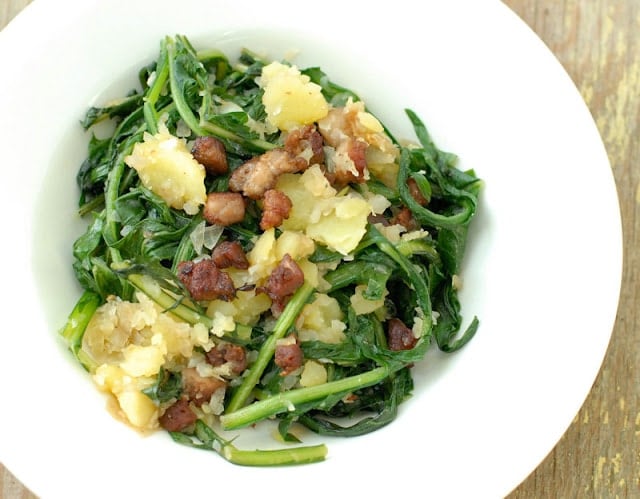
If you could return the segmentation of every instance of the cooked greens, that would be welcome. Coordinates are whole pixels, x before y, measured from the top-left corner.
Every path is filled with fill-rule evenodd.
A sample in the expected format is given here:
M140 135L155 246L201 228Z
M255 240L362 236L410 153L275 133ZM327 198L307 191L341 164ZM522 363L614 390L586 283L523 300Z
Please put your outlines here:
M241 451L222 433L276 418L283 442L296 442L297 424L323 435L354 436L372 432L396 419L399 405L413 393L412 369L432 346L454 353L472 339L479 325L475 317L464 332L457 287L470 224L476 212L481 183L473 171L459 171L456 156L437 148L420 118L412 110L405 110L418 140L409 144L397 140L352 91L333 82L319 67L298 70L291 62L272 62L244 49L235 63L217 49L196 50L184 35L162 39L157 60L139 70L139 88L105 107L90 107L81 125L91 133L85 160L78 171L79 211L87 220L87 231L73 243L73 269L84 291L60 334L100 388L114 396L127 423L145 429L165 428L176 442L216 452L233 463L245 465L301 464L325 459L325 445L266 451ZM212 171L195 152L211 136L220 149ZM113 123L109 136L99 137L95 125Z

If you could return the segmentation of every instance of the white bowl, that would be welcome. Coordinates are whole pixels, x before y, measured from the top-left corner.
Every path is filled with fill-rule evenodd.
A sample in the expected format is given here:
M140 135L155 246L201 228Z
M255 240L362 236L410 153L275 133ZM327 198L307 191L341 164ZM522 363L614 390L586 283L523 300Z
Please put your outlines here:
M0 88L0 142L3 158L2 194L5 325L0 336L0 377L4 402L0 417L0 460L29 487L42 497L159 497L233 494L270 498L286 494L391 497L414 493L429 497L503 497L526 477L555 445L582 404L594 380L608 343L617 306L622 264L621 227L616 193L605 150L587 108L567 75L540 40L501 3L490 1L424 2L419 10L412 1L400 0L383 5L332 1L311 5L287 1L264 2L139 0L124 2L55 0L33 2L0 35L0 57L4 70ZM137 68L155 58L162 36L185 33L197 47L216 46L234 57L243 45L278 59L291 50L299 50L298 66L320 65L336 82L355 90L397 136L413 137L403 109L412 108L423 118L439 146L459 154L462 168L473 168L486 183L466 256L461 297L465 318L480 317L479 334L461 352L448 356L432 351L416 369L415 396L402 405L396 422L371 435L343 440L307 436L306 443L327 442L330 454L325 462L302 467L257 469L232 466L214 454L177 446L164 433L144 438L108 415L104 400L56 336L80 291L71 269L71 243L85 227L75 213L77 194L74 176L84 156L87 137L78 124L88 106L120 95L136 83ZM263 441L258 431L247 430L237 442L249 448Z

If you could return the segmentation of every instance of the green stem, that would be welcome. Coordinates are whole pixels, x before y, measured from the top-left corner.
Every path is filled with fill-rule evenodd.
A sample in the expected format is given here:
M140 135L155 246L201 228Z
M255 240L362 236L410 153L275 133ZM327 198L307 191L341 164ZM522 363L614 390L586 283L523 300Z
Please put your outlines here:
M199 323L210 329L213 324L212 319L183 304L173 296L168 293L153 279L147 276L140 274L130 274L126 277L133 285L145 294L162 308L169 311L181 319L190 324L194 325Z
M346 394L365 387L371 386L384 380L390 373L389 367L383 366L367 372L333 381L319 385L286 391L231 412L226 413L219 418L224 429L229 430L241 428L283 412L295 410L295 405L322 399L328 396L342 393Z
M312 463L324 460L327 454L327 448L324 444L271 450L241 450L234 446L231 442L220 437L214 430L201 420L197 420L192 434L176 432L168 432L173 440L184 445L200 449L214 451L231 463L244 466L268 466L295 465Z
M250 368L248 373L244 378L242 384L236 389L225 411L234 412L241 408L245 403L249 397L251 392L258 382L264 371L267 365L275 353L276 343L279 339L283 338L293 324L314 290L313 286L306 282L300 287L289 301L276 323L273 332L261 347L256 360Z
M87 326L102 301L98 294L91 291L84 291L71 312L64 327L60 332L60 334L67 344L70 350L86 369L90 369L91 366L87 364L86 360L80 354L82 344L82 340Z
M207 135L204 129L200 127L199 121L190 107L184 98L177 79L176 54L175 41L167 37L166 42L168 62L169 78L170 90L177 110L183 120L195 134L200 136Z
M287 449L263 450L241 450L230 444L222 446L221 454L226 460L234 464L246 466L273 466L314 463L324 460L327 454L327 447L323 444L311 446L306 446Z
M431 334L433 325L432 320L432 308L427 275L421 275L411 261L390 243L373 225L369 224L367 236L373 241L380 250L395 261L402 270L416 293L416 297L423 314L423 325L421 336L426 341Z
M397 177L398 191L403 202L411 211L415 217L421 224L433 227L446 228L453 228L467 223L473 215L475 210L474 204L470 199L462 197L459 201L461 211L452 215L442 215L434 212L422 206L414 199L409 190L407 182L409 177L410 151L407 149L403 149L400 156L398 176Z
M166 46L163 42L158 64L156 68L156 75L155 79L149 88L147 94L144 98L144 115L148 130L152 134L158 133L158 112L154 109L169 76L169 68L167 56Z

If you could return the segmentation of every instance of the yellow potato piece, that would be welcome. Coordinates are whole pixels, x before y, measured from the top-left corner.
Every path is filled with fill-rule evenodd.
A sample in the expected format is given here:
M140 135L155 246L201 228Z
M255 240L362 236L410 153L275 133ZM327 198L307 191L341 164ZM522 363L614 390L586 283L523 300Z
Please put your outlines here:
M187 214L194 215L206 201L206 190L204 182L206 172L204 166L197 162L190 152L184 140L171 135L165 127L154 135L145 133L143 142L135 144L131 155L125 157L125 163L136 170L144 186L159 196L170 206L177 209L183 209Z
M266 112L268 121L282 131L288 131L300 126L313 123L327 115L329 106L321 92L321 87L310 81L309 77L300 73L297 67L283 64L279 62L272 62L263 68L261 76L261 85L264 89L262 101Z

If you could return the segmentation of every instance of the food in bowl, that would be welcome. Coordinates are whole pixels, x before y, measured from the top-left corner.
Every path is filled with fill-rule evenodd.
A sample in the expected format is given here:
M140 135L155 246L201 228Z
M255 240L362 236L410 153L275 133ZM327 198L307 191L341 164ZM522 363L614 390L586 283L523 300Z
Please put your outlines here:
M323 460L327 451L325 445L291 446L298 424L322 435L355 436L375 431L396 419L399 405L413 393L412 368L434 344L445 353L458 350L474 336L479 324L475 317L462 333L458 288L468 229L476 211L481 182L473 172L456 169L456 156L438 149L418 115L406 109L418 141L399 141L375 116L355 92L337 84L318 67L299 68L289 60L271 61L244 49L235 63L217 49L196 50L184 35L162 39L157 60L139 71L140 88L112 103L89 109L82 124L91 134L87 157L77 173L80 213L88 219L87 230L73 243L74 271L84 290L61 333L76 358L89 372L97 387L109 396L115 416L142 432L165 430L179 443L214 450L233 463L248 465L296 464ZM266 421L277 419L282 450L241 450L223 433Z

